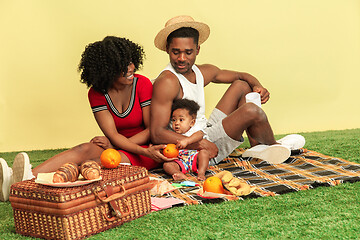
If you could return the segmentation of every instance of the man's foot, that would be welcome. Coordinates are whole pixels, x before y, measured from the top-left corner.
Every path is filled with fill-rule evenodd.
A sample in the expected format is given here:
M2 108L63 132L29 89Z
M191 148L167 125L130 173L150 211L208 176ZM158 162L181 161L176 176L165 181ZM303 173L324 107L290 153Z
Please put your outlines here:
M175 181L180 180L187 179L187 177L184 173L180 172L176 173L175 172L172 176Z
M17 154L14 160L12 168L13 171L13 175L12 184L15 183L25 180L28 180L33 178L31 167L32 167L30 163L28 155L24 152L20 152L22 153Z
M11 183L12 177L12 170L4 159L0 158L0 201L8 201L9 197Z
M275 144L277 145L257 145L245 151L242 155L242 157L249 157L261 159L266 161L272 164L278 164L282 163L288 159L290 157L291 153L290 149L288 147Z
M279 143L284 146L288 147L291 150L296 150L301 148L304 147L305 143L305 138L302 136L298 134L290 134L276 141Z

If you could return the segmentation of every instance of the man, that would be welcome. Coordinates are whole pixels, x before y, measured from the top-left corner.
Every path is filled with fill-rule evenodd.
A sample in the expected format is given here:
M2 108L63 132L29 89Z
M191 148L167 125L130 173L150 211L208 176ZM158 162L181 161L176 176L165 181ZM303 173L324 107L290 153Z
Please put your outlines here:
M270 94L255 77L247 73L227 70L222 70L211 64L195 65L196 58L200 50L200 44L206 41L210 33L208 25L195 21L191 16L178 16L169 20L155 38L155 46L169 55L170 63L160 74L156 79L154 83L151 111L150 133L153 143L174 143L185 137L168 129L172 102L176 99L186 98L196 101L200 106L194 129L204 131L206 138L193 145L193 149L206 149L211 155L210 166L219 163L244 141L242 135L245 130L253 147L244 153L243 157L255 157L263 159L271 163L282 163L290 156L290 148L284 145L286 141L281 145L275 139L271 127L263 110L254 104L245 102L245 95L250 92L258 92L261 96L261 103L265 103L269 100ZM205 117L205 108L204 87L210 83L227 83L231 85L220 100L211 114L208 121ZM289 136L296 144L302 136Z

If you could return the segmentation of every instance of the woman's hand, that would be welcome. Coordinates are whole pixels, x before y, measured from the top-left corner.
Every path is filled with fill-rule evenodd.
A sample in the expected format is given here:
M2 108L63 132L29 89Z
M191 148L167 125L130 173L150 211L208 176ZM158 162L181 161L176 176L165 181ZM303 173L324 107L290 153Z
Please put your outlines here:
M178 158L168 158L164 156L161 152L166 146L167 145L154 145L150 144L148 148L144 149L146 150L146 156L154 160L155 161L160 163L172 161L176 160Z
M99 146L100 147L104 148L102 149L114 148L114 146L113 146L108 138L104 136L98 136L94 137L94 138L90 140L90 142L95 144Z

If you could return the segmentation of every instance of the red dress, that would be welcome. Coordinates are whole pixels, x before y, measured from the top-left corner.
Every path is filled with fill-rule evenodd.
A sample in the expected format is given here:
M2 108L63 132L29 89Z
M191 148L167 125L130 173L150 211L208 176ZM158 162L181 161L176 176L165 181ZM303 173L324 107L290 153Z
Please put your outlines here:
M152 84L149 79L139 74L135 74L133 85L132 93L129 106L124 112L120 113L115 107L110 97L107 93L104 94L91 88L88 93L88 97L93 113L106 110L110 112L114 120L118 133L128 138L144 130L145 128L143 121L142 108L151 104L152 88ZM122 150L118 150L124 153L128 158L132 165L146 167L148 170L159 166L159 164L152 159L144 156L131 153ZM145 148L149 146L141 146Z

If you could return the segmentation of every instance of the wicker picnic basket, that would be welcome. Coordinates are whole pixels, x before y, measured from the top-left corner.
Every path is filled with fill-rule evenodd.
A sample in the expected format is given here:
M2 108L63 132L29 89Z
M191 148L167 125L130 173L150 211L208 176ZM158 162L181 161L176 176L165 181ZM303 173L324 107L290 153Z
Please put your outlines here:
M151 211L151 201L149 191L151 187L147 170L143 167L129 166L122 165L115 169L102 169L102 180L87 185L61 188L41 185L31 180L20 182L12 185L9 199L12 205L16 232L20 234L35 237L49 239L82 239L87 237L117 226L147 214Z

